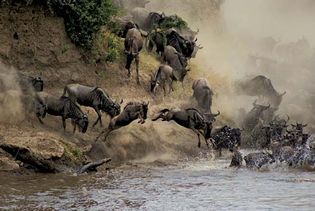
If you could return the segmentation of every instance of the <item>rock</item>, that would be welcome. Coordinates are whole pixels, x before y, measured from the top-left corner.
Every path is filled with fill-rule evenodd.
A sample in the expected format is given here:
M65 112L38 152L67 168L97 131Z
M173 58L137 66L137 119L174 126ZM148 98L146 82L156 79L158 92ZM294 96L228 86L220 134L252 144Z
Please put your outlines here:
M15 161L14 160L9 154L4 151L0 149L0 171L11 171L18 170L20 168L19 164Z
M32 136L27 137L19 136L13 138L7 139L9 138L4 137L0 144L0 148L1 148L12 155L16 157L16 159L21 161L26 164L28 164L30 168L33 168L38 171L45 172L59 172L58 165L55 160L59 160L64 156L65 150L61 143L55 138L43 133L37 133Z

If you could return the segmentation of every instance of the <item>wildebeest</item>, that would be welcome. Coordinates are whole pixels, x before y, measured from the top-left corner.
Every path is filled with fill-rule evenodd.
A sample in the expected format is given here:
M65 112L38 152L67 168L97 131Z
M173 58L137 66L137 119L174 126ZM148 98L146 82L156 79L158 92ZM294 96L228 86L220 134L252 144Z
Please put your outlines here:
M184 56L189 59L196 56L197 51L202 48L199 44L197 47L196 43L197 39L193 38L194 39L187 39L182 36L176 31L173 29L172 29L165 31L155 30L150 33L148 47L149 51L151 51L155 45L156 47L156 52L159 54L163 54L166 45L169 45L175 48L177 52L181 53ZM196 35L190 35L193 37Z
M270 108L270 105L267 106L256 104L256 100L253 104L253 107L250 112L248 112L243 120L243 121L242 125L245 130L251 132L259 122L262 117L263 112L269 108Z
M46 113L55 116L61 116L64 130L66 129L66 119L70 118L71 119L74 126L73 134L75 131L77 126L79 127L79 131L83 133L87 132L88 124L88 118L86 114L81 110L79 106L75 103L68 97L63 96L59 98L50 95L46 93L41 92L36 94L35 99L36 115L39 121L43 124L42 118L46 117Z
M91 107L94 109L98 116L96 122L92 125L95 126L99 120L101 126L102 126L101 111L105 112L112 118L120 113L120 104L116 102L114 102L104 90L98 87L93 87L77 84L70 84L66 86L65 86L63 94L63 96L69 95L68 96L73 102L77 102L81 105Z
M155 72L153 76L152 74L151 81L150 91L154 93L155 94L158 87L160 86L162 87L164 91L164 95L166 95L166 84L168 84L169 88L169 94L173 89L172 84L174 79L175 81L176 79L173 72L173 68L168 65L162 64L161 64L157 70Z
M250 153L244 157L245 163L246 161L246 166L249 168L255 168L259 169L264 166L268 165L275 162L273 155L265 152L259 152L255 153Z
M184 78L187 74L188 69L187 68L188 63L186 58L181 54L177 52L175 48L171 46L166 46L165 49L163 57L164 62L165 62L174 69L174 75L177 81L183 82Z
M198 137L198 146L199 148L201 144L200 141L200 134L204 137L206 145L209 147L207 140L211 137L211 132L212 128L213 118L220 114L211 114L211 118L205 116L200 112L196 109L192 108L187 108L189 109L179 110L178 111L174 110L164 109L160 111L159 112L158 116L152 119L152 121L155 121L161 118L163 122L164 121L170 121L172 120L183 127L191 129Z
M101 139L106 140L107 137L112 131L128 125L132 122L137 119L139 119L138 123L143 124L144 124L146 119L147 119L147 115L149 102L145 103L145 102L140 103L138 102L129 102L124 108L122 112L117 116L112 119L109 124L108 128L107 128L96 138L96 142L97 141Z
M252 96L264 97L264 98L268 99L268 100L272 107L277 108L278 108L281 102L283 97L286 93L287 92L282 92L284 93L280 94L275 90L272 84L270 79L262 75L259 75L249 80L244 82L240 82L238 85L238 88L240 92L247 95Z
M219 151L219 155L221 156L222 149L227 149L231 151L232 152L234 148L238 148L241 144L241 130L238 128L232 128L226 125L216 130L211 134L211 140L214 149Z
M41 77L39 76L35 77L26 75L21 73L19 73L18 76L19 82L21 89L24 93L28 93L31 91L39 92L43 91L44 85L44 83Z
M192 86L193 92L193 96L196 100L198 104L198 108L199 106L201 108L203 112L207 113L209 112L211 113L212 100L213 92L210 87L208 82L206 79L202 78L194 81Z
M139 30L135 28L131 28L133 29L128 30L125 40L124 44L125 48L125 53L127 57L126 65L125 67L128 71L128 77L130 77L131 73L131 65L133 60L135 59L136 65L137 76L136 77L137 83L140 84L139 75L139 58L140 60L139 54L142 49L143 45L143 39Z

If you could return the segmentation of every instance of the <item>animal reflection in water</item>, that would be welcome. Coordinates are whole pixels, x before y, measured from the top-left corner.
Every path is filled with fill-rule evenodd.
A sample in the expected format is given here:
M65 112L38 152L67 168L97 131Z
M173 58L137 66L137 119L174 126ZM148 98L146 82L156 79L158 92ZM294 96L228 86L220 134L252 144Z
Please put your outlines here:
M146 119L147 119L147 115L149 102L145 103L146 102L129 102L124 108L122 112L117 116L112 119L109 124L108 128L103 131L96 139L96 141L100 140L104 140L105 141L108 136L112 131L128 125L132 122L137 119L139 119L138 123L143 124L144 124Z
M175 110L164 109L160 111L159 112L158 116L152 119L152 121L155 121L161 118L163 122L164 121L170 121L172 120L183 127L191 129L198 137L198 146L199 148L201 146L200 137L201 134L204 138L206 144L209 148L209 145L207 141L211 136L212 124L215 120L215 117L219 115L221 113L215 114L203 114L196 109L192 108L187 109L175 111Z

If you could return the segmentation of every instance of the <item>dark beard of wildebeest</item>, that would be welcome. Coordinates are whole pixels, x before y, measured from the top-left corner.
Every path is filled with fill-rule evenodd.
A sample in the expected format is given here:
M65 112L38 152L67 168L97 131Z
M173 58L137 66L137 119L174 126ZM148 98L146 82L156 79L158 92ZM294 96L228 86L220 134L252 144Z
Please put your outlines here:
M93 125L93 128L99 121L100 123L101 128L102 126L102 120L101 111L105 112L106 113L112 118L118 115L119 115L121 109L120 106L121 102L122 104L122 99L120 103L120 104L118 102L114 102L104 90L98 87L93 87L77 84L68 84L64 89L63 97L64 96L68 95L68 97L74 102L76 102L83 106L92 107L95 111L97 113L98 117L96 121Z
M199 79L194 81L192 86L193 92L193 96L196 100L198 104L198 107L201 108L202 111L206 113L211 113L212 100L213 92L210 87L208 81L205 79Z
M241 130L238 128L232 128L226 125L216 130L211 134L211 141L214 149L219 151L219 153L220 157L222 153L222 149L229 149L232 153L234 149L238 148L241 144Z
M122 112L117 116L112 119L109 124L108 128L101 132L99 136L95 139L97 140L95 141L102 140L106 141L106 139L111 132L120 128L128 125L132 122L137 119L139 119L138 123L143 124L144 124L146 119L147 119L147 115L149 102L145 103L145 102L140 103L138 102L129 102L124 108Z
M162 87L164 91L164 95L166 95L166 83L168 83L169 89L169 93L174 90L172 86L173 80L176 80L175 76L173 74L173 68L168 65L163 64L159 66L159 67L151 77L150 86L150 91L154 94L156 94L156 91L159 86L161 86Z
M189 70L187 67L188 63L186 58L181 54L177 52L175 48L171 46L166 46L163 56L163 61L167 64L172 67L174 71L174 75L177 81L183 82L186 75Z
M241 82L238 87L241 92L247 95L252 96L256 96L260 97L265 98L268 100L272 107L277 108L278 108L281 103L283 97L286 93L287 92L282 92L284 93L280 94L275 90L272 84L270 79L262 75L258 75L252 79L244 82Z
M163 122L164 121L169 121L173 120L174 121L181 126L192 130L198 137L198 146L199 148L201 146L200 137L201 134L204 138L206 144L209 148L209 145L207 141L211 136L212 124L215 120L214 116L215 117L219 115L219 113L217 114L210 114L204 115L200 113L197 109L191 108L187 108L189 109L180 110L178 111L166 109L161 110L156 118L153 118L152 121L155 121L161 118Z
M143 45L143 40L141 34L139 30L135 28L131 28L133 29L128 30L125 40L124 44L125 46L126 61L126 65L125 67L128 71L128 77L132 76L131 75L131 65L133 60L135 59L136 67L136 78L137 84L140 84L139 75L139 58L140 60L139 54L142 49Z
M269 108L270 108L270 105L267 106L261 105L256 104L256 100L253 104L253 106L252 110L248 113L246 115L244 119L243 118L242 126L247 132L251 132L259 122L261 120L263 112Z
M42 118L43 118L48 114L55 116L61 116L64 130L66 130L66 119L70 118L72 121L73 127L74 125L73 133L75 133L76 127L77 126L79 127L79 131L83 133L87 132L88 124L88 119L87 115L83 112L77 104L73 102L70 98L63 96L59 98L52 96L51 96L46 93L37 93L35 97L36 117L37 115L38 120L43 124Z

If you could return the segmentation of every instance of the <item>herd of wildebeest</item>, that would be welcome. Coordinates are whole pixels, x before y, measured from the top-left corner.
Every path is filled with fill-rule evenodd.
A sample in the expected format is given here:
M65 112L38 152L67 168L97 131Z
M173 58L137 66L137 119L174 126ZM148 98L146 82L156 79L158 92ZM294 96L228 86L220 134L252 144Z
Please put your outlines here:
M215 113L211 111L213 92L207 80L203 78L194 81L192 85L193 96L197 103L196 107L184 109L172 109L166 108L159 111L152 120L173 121L183 127L191 130L198 136L198 148L201 144L201 138L205 141L206 145L212 144L212 148L220 153L224 148L234 153L230 166L241 166L244 158L247 167L259 168L274 163L285 163L293 167L315 167L315 150L309 145L310 135L303 129L308 125L300 123L289 124L289 117L283 118L276 114L286 92L278 93L273 86L270 79L261 74L249 80L243 81L237 84L236 88L240 94L257 97L258 101L268 103L261 104L255 101L251 110L243 115L242 123L238 129L227 125L215 129L213 125L220 112ZM155 49L157 54L161 56L161 63L157 69L152 75L149 86L152 93L156 94L160 86L166 95L173 90L172 81L179 81L183 83L185 77L189 72L188 61L195 56L198 49L202 48L196 44L196 38L197 33L187 29L183 31L178 29L159 30L159 26L166 18L172 18L159 13L152 12L143 16L140 22L141 15L137 14L127 21L120 18L121 29L118 33L124 40L127 76L131 75L131 64L135 59L136 67L136 81L140 84L139 73L139 55L145 45L150 52ZM64 130L66 127L66 119L71 119L75 133L76 127L83 133L87 131L90 119L81 109L80 106L85 106L93 108L97 114L97 120L93 123L93 127L98 123L102 126L102 112L108 114L111 119L109 124L94 141L106 141L110 132L127 125L136 120L141 124L145 124L149 107L149 102L128 102L125 107L121 109L122 100L118 102L113 100L103 88L70 83L64 87L63 95L56 97L43 92L43 80L39 77L24 76L20 74L20 83L22 88L32 88L36 93L33 98L35 114L42 124L46 114L61 116ZM249 146L263 150L260 152L250 153L243 157L239 150L239 146Z

